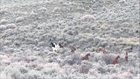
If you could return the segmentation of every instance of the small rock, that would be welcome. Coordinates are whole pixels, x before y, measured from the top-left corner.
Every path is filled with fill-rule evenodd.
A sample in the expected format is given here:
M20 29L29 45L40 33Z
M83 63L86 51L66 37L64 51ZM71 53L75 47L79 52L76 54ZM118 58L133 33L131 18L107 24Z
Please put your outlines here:
M6 24L8 21L4 19L1 19L0 24Z
M11 62L12 61L8 59L4 59L1 61L4 65L5 64L9 65Z
M47 12L47 8L43 7L39 9L38 10L38 11L43 13Z
M56 12L60 10L60 8L59 7L55 7L52 12Z
M93 15L85 15L81 17L81 20L90 20L94 19Z
M15 23L22 22L26 19L23 17L17 17L15 21L17 22Z
M12 29L16 28L16 25L13 23L9 24L6 25L7 29Z
M8 10L6 9L1 9L0 12L0 14L3 14L8 12Z
M0 30L6 30L6 26L4 25L0 25Z

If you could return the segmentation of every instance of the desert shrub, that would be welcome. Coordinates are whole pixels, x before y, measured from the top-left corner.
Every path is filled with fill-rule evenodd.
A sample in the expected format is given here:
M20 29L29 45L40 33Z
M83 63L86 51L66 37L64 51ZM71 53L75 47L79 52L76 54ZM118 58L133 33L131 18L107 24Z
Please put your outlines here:
M10 75L3 72L0 72L0 79L12 79L12 77Z
M102 59L103 53L99 53L95 52L93 53L92 54L93 60L91 60L97 62Z
M44 75L44 74L40 72L33 70L31 70L27 73L25 73L23 78L28 79L39 79L45 76Z
M105 73L106 72L106 68L100 66L100 67L97 68L100 73Z
M86 65L81 65L80 69L80 73L88 73L90 68L90 66Z
M117 71L117 68L113 66L111 67L107 66L109 67L105 67L107 72L114 73L116 73L120 70L118 69Z
M1 64L0 62L1 67L0 65L0 72L4 71L5 67L1 65Z
M115 57L114 55L110 55L106 54L108 55L103 55L102 58L103 62L104 60L106 64L112 64L112 62Z
M71 55L66 57L62 63L60 64L62 65L69 64L70 65L77 64L81 64L81 60L79 55L74 53L74 54Z
M113 74L109 76L109 79L122 79L118 76L119 75Z
M80 56L79 55L74 53L75 54L72 54L71 58L73 62L73 63L78 64L82 63L81 62Z
M24 66L20 66L19 71L23 74L28 73L29 69Z
M10 75L12 79L20 79L24 76L20 73L19 69L14 67L14 68L11 66L9 66L5 68L4 72Z
M92 63L94 62L92 62L85 60L81 62L81 65L86 65L90 67L92 67Z
M3 45L0 39L0 49L1 51L0 52L3 51Z
M133 79L133 75L129 72L125 72L120 75L124 78L130 79Z
M8 29L3 33L3 37L11 36L17 34L16 30L11 29ZM13 38L12 37L12 39L13 39Z

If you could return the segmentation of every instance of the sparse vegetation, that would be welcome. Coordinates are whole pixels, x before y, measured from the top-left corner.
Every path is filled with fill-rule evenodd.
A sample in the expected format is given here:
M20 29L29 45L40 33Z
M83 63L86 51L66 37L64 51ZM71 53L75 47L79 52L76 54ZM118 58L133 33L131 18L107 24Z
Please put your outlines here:
M140 76L140 63L139 65L140 57L140 40L139 36L140 30L139 31L140 17L139 13L140 11L139 7L140 0L1 0L0 3L0 79L138 79ZM55 42L62 45L62 50L57 52L53 51L50 44L51 42ZM112 65L112 61L119 55L120 57L116 63ZM82 60L80 59L84 56L89 53L91 54ZM125 59L126 55L126 51L128 52L127 63Z

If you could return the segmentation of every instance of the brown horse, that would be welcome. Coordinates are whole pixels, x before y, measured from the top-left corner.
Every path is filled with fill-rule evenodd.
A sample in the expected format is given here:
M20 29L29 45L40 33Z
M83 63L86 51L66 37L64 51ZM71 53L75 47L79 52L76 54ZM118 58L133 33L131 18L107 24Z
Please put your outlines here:
M120 58L119 54L112 62L112 64L114 64L118 63L118 58Z
M125 56L125 60L128 61L128 53L126 52Z
M71 48L71 52L74 52L76 49L73 45Z
M100 51L104 53L108 53L107 52L104 48L100 47L99 50Z
M80 59L82 60L88 60L90 55L90 53L87 54Z

